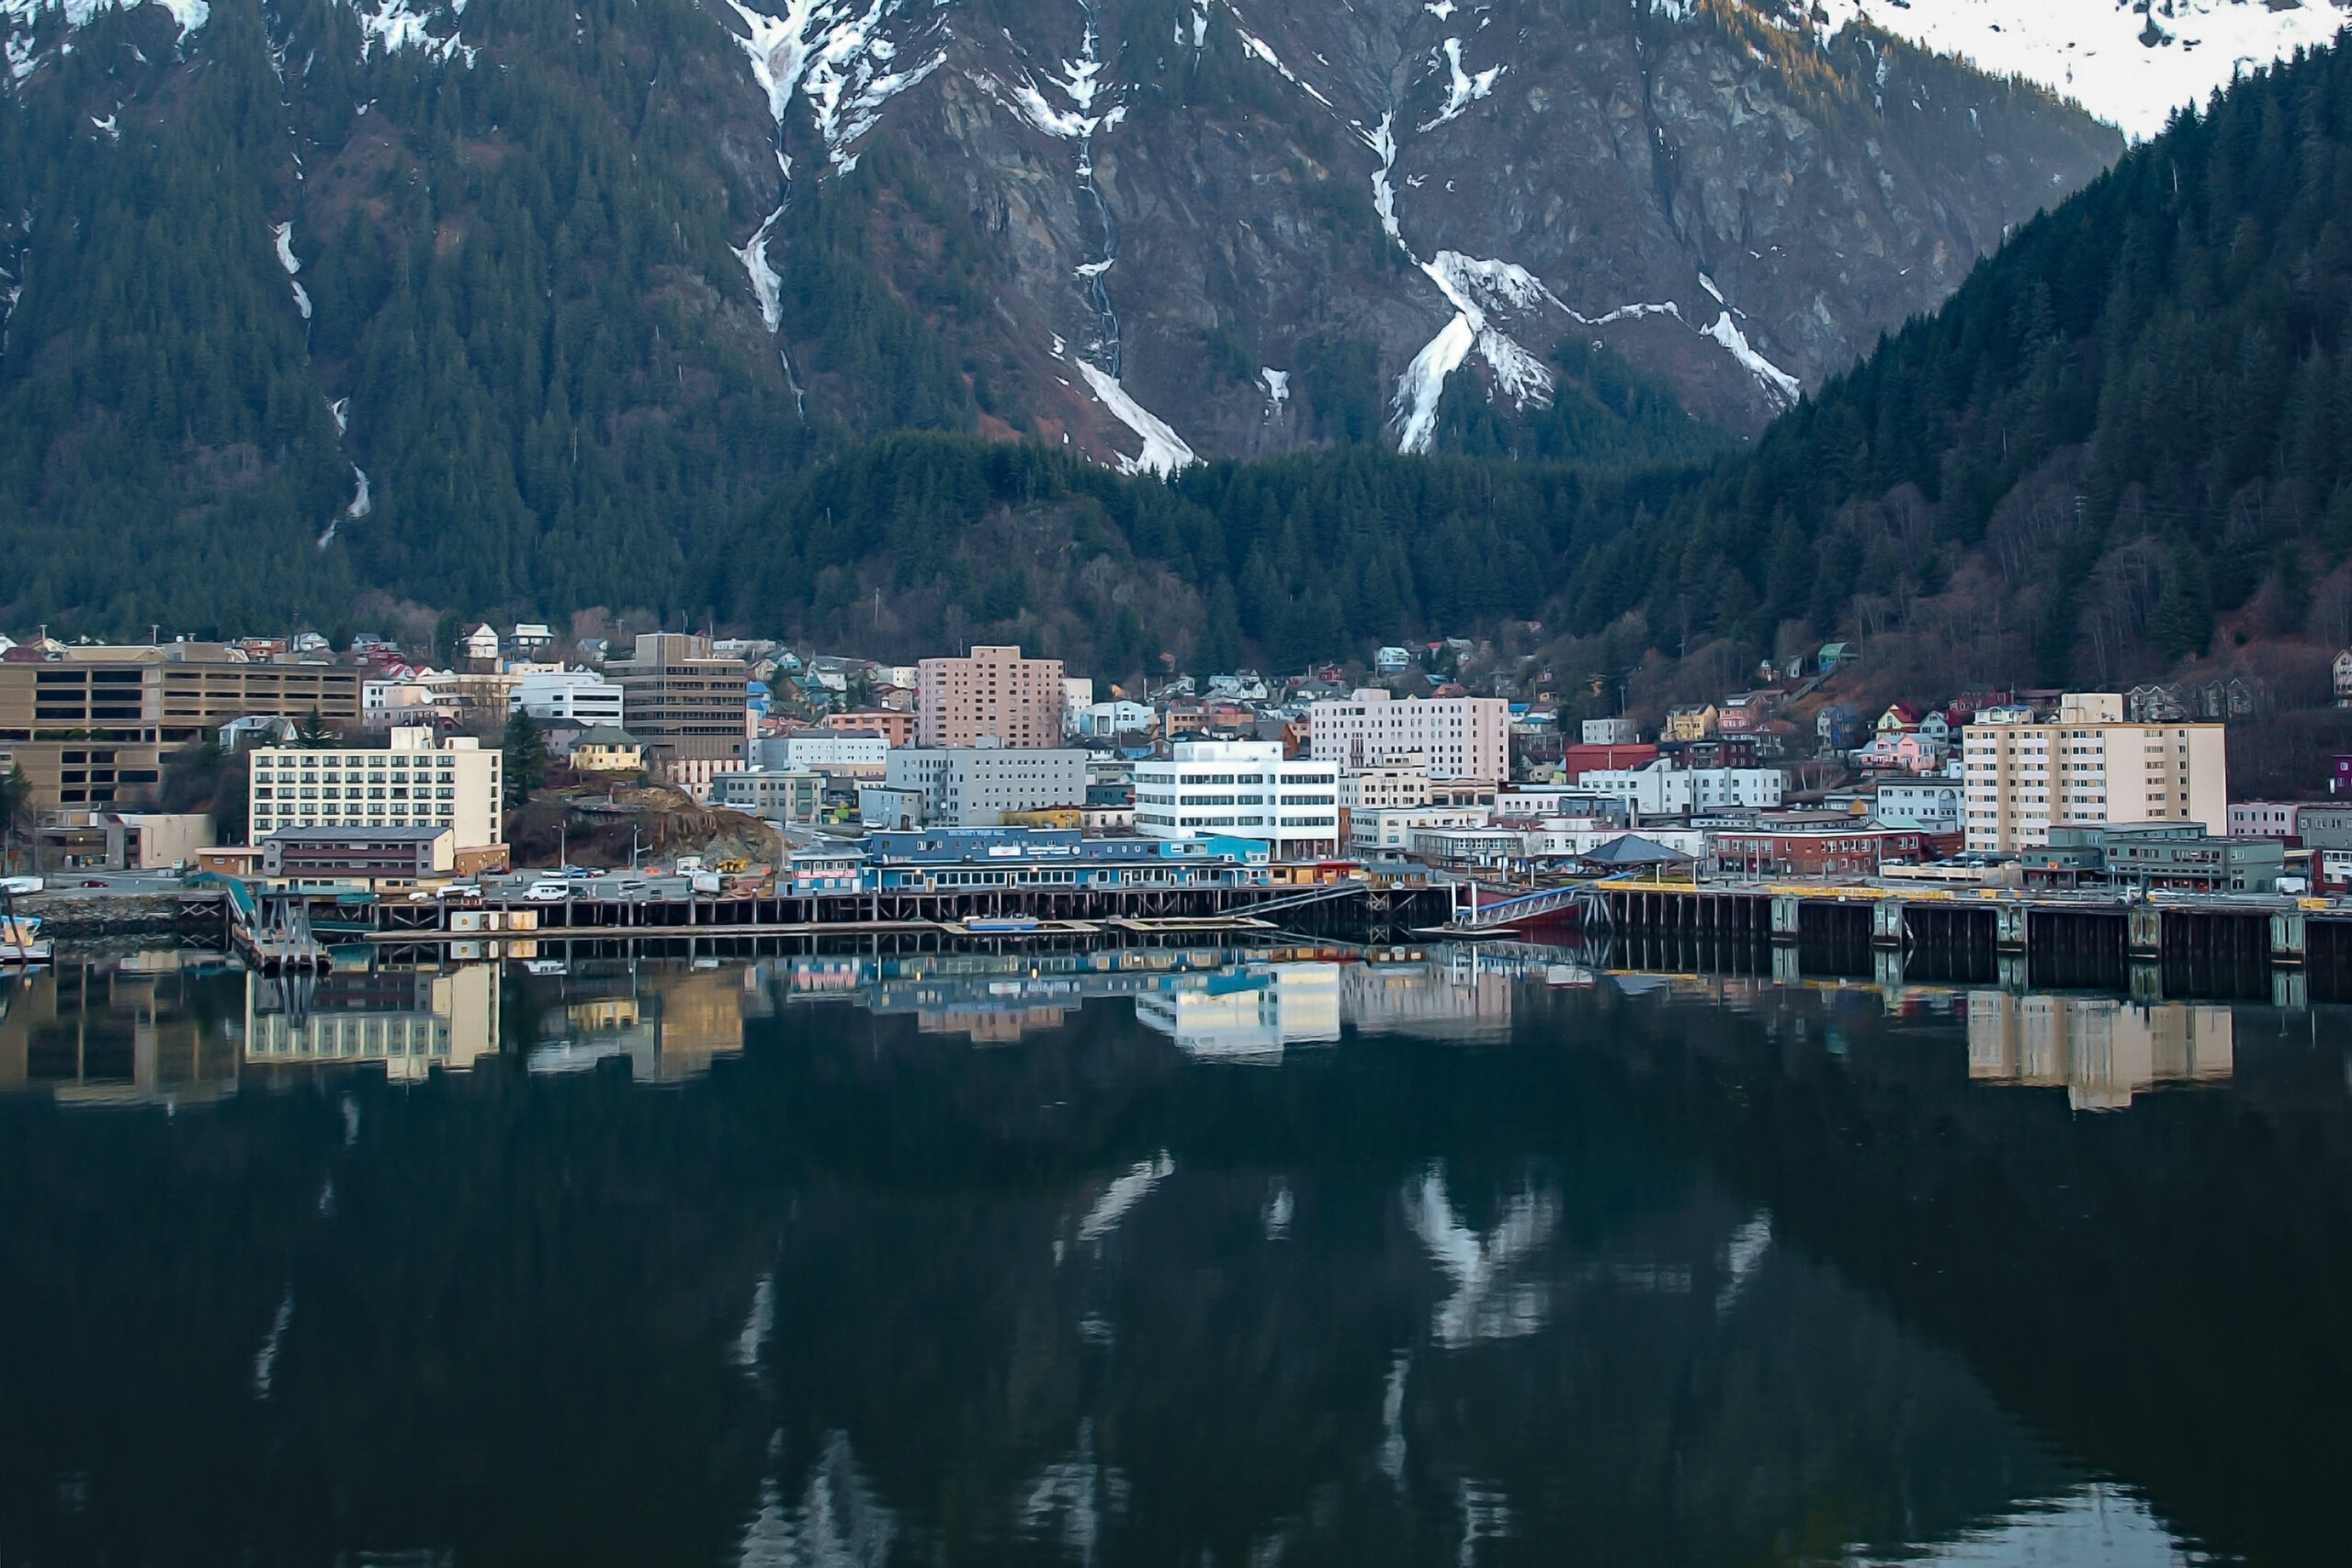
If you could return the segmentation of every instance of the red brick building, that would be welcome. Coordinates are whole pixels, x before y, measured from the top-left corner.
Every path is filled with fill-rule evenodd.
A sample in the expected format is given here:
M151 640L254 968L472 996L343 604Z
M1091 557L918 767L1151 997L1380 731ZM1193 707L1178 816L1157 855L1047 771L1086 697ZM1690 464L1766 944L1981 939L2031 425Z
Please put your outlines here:
M1917 830L1862 827L1775 831L1767 829L1727 831L1716 835L1712 857L1714 870L1747 874L1807 876L1870 874L1885 863L1920 861L1930 852L1932 836Z

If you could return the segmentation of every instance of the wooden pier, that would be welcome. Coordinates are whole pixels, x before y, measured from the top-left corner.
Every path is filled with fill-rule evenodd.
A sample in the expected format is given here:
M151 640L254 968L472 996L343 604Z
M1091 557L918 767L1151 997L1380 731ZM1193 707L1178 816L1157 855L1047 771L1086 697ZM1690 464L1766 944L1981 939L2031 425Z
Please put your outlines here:
M2036 987L2225 997L2352 999L2352 909L2283 898L2203 897L2126 902L2075 896L1895 889L1882 886L1619 882L1596 884L1588 919L1602 926L1624 954L1714 954L1730 972L1867 976L1886 970L1888 954L1912 980L1992 984L2014 962Z
M266 896L300 906L305 929L322 941L414 945L536 939L546 941L744 937L803 938L939 933L995 939L1056 939L1114 931L1159 936L1285 931L1381 942L1415 927L1442 923L1452 910L1452 889L1442 885L1356 880L1303 887L1287 886L1059 889L1014 887L820 895L457 901L345 903L328 892ZM218 902L233 943L258 952L259 910L252 894ZM268 923L274 930L293 915L274 910Z

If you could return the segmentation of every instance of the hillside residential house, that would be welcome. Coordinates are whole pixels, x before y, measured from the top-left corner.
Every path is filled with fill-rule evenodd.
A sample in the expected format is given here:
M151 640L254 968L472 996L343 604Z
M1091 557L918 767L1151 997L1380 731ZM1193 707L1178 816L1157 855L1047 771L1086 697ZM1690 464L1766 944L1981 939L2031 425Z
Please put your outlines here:
M1712 704L1675 705L1667 711L1661 739L1666 741L1695 741L1710 738L1718 731L1720 711Z

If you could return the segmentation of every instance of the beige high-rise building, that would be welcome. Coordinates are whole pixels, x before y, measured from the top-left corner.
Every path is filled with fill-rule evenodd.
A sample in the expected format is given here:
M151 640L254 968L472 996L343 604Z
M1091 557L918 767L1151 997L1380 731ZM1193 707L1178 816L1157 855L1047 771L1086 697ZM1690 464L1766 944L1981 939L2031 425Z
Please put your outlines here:
M606 660L605 676L622 688L625 728L646 744L650 759L662 763L725 762L730 770L744 764L754 723L748 704L749 668L741 660L716 655L709 637L686 634L655 633L638 636L631 658Z
M1007 748L1057 747L1062 744L1065 701L1063 662L1056 659L1023 659L1017 646L974 646L968 657L926 659L920 662L917 698L917 745L927 748L969 748L989 736Z
M21 765L41 808L98 807L132 807L159 799L163 757L216 736L223 723L247 716L282 716L302 723L314 711L330 731L354 730L359 723L361 671L349 665L254 663L223 644L170 643L153 647L69 645L53 658L0 660L0 772Z
M2008 852L2046 845L2052 824L2202 823L2210 833L2228 830L2225 727L2217 723L2125 724L2122 697L2114 694L2067 694L2054 722L2037 722L2024 710L1992 710L1966 727L1962 739L1965 843L1970 851Z

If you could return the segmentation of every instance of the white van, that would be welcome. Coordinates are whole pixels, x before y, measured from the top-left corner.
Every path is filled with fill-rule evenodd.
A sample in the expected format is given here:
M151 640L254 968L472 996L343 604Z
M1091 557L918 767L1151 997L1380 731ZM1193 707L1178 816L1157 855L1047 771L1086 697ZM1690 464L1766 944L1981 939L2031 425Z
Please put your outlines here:
M571 888L566 881L555 879L541 879L532 883L524 895L526 901L542 902L565 902L571 896Z

